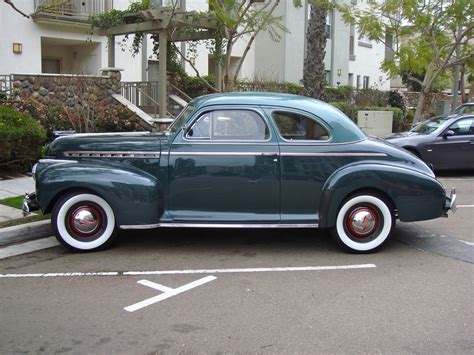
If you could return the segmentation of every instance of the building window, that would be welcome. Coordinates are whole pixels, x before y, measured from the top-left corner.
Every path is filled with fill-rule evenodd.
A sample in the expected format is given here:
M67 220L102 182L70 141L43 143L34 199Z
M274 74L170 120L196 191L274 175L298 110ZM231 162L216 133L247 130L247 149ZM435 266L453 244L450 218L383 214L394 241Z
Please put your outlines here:
M60 74L61 72L61 59L59 58L49 58L43 57L42 60L42 73L56 74Z
M355 60L355 52L354 54L355 46L355 28L354 24L352 24L350 25L350 29L349 48L349 60Z
M330 86L331 80L330 82L331 75L331 71L327 70L325 72L325 76L326 86Z
M394 53L393 46L393 35L389 33L386 33L385 38L385 60L389 60L393 59L393 51Z
M359 38L358 45L363 47L372 48L372 44L370 39L369 38L367 34L362 35L361 33L359 36Z
M359 89L360 87L360 78L361 80L360 75L357 75L356 84L356 88Z
M349 73L348 76L348 85L353 86L354 82L353 84L354 77L353 73Z
M369 76L364 76L363 79L363 89L369 89Z
M327 11L326 21L325 30L326 37L329 39L331 39L331 31L333 14L333 10L331 9Z

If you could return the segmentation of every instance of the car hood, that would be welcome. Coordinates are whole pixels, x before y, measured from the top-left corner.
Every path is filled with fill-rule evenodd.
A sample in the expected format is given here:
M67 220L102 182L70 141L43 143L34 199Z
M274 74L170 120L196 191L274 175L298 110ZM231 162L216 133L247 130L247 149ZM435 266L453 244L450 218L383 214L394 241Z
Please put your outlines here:
M146 132L131 132L129 133L109 133L87 134L76 134L59 137L50 144L46 158L84 157L93 157L97 155L103 155L100 157L107 157L107 154L112 155L116 154L125 156L139 152L156 153L159 155L163 140L167 141L168 137L162 134Z
M419 133L415 132L407 131L406 132L394 133L381 137L384 139L390 140L391 139L403 138L408 137L419 136Z

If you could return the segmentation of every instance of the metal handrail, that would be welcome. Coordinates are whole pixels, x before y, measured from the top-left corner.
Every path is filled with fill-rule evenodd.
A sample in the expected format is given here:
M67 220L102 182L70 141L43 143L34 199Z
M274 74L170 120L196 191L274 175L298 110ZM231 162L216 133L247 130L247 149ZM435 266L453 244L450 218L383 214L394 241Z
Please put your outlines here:
M189 102L190 101L192 101L192 98L185 93L177 87L175 85L171 84L169 84L171 89L177 92Z

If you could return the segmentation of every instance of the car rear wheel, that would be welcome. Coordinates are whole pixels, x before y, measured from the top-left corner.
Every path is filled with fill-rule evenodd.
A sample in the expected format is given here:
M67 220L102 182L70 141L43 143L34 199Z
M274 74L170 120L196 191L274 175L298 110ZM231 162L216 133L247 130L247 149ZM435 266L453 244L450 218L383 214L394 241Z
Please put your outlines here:
M92 193L77 192L67 194L58 200L53 209L52 214L52 224L56 237L61 244L74 251L95 251L105 249L112 243L116 236L115 216L113 211L109 204L102 198Z
M335 227L331 231L331 232L336 241L346 249L352 252L361 253L373 252L379 248L389 239L393 232L395 225L395 221L394 210L391 203L381 196L374 194L359 194L350 197L343 202L337 215Z

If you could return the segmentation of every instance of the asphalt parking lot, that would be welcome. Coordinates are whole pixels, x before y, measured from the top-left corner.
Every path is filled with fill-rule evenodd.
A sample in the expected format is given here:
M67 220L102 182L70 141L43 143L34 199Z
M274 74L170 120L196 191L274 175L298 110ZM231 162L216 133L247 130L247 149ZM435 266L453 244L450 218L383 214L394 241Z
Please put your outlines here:
M418 223L399 224L393 239L379 253L363 255L348 254L340 251L325 231L299 230L163 230L122 234L114 248L100 253L72 254L60 246L0 260L0 353L44 352L49 353L319 353L474 353L474 175L441 176L444 186L456 186L460 208L450 218Z

